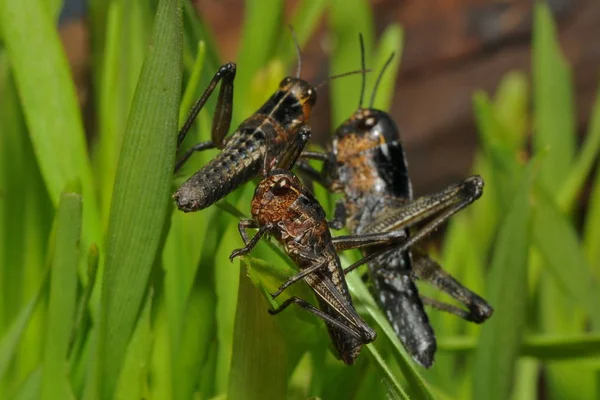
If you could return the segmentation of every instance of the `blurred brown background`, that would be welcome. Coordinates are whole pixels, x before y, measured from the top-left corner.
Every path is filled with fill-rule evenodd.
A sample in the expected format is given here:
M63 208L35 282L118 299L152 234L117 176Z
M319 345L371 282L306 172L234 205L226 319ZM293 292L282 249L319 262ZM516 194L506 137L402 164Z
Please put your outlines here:
M477 140L472 113L471 100L474 89L482 89L492 94L502 76L510 70L530 71L531 20L533 1L523 0L476 1L470 0L372 0L378 36L392 22L400 22L405 30L405 48L391 112L400 129L407 152L416 194L423 194L437 189L466 175L469 171ZM561 45L573 69L580 136L584 132L598 85L600 68L600 0L547 0L557 20ZM243 0L194 0L197 10L212 27L224 60L235 60L243 18ZM82 103L87 100L87 64L88 56L87 29L81 13L63 14L61 32L73 67ZM304 51L305 78L315 82L327 75L327 56L324 46L327 34L324 19ZM325 141L330 127L327 108L319 108L312 118L313 132L324 133L317 140ZM289 1L287 7L290 14L298 1ZM320 104L328 104L321 96Z

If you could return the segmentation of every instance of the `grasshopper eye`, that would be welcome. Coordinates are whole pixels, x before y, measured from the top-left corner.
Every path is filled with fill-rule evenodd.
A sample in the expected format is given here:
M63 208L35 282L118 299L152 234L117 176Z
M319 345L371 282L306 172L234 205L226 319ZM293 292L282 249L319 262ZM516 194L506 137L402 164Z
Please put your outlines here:
M274 195L278 196L282 196L287 194L288 193L291 186L289 180L285 178L283 178L276 182L273 187L272 191Z

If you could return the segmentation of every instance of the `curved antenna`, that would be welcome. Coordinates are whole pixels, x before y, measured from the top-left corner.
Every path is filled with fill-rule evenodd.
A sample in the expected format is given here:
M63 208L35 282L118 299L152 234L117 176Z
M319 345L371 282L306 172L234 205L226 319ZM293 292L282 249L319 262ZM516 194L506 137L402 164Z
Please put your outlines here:
M318 84L315 88L317 90L322 86L326 84L332 80L335 79L355 74L363 73L362 74L372 71L369 69L360 69L362 70L357 70L344 73L332 76L329 77L322 82Z
M386 62L381 71L378 77L373 90L370 103L369 108L373 108L373 106L377 90L383 75L385 71L389 66L395 54L396 53L392 53Z
M290 29L296 50L297 56L298 61L297 68L296 78L300 78L300 77L302 66L301 51L297 36L291 24L288 24L288 28Z
M366 75L364 71L366 70L365 63L365 54L364 41L362 33L359 33L359 38L361 54L361 67L363 71L362 77L361 92L359 102L359 109L362 108L364 97L366 81Z

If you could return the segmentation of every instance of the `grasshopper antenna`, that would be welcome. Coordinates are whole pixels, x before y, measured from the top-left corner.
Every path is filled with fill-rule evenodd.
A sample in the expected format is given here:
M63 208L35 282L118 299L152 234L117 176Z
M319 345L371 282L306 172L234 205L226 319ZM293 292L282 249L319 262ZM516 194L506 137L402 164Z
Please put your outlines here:
M361 54L362 81L361 90L361 91L359 103L359 109L362 108L364 97L366 81L366 77L365 56L364 41L362 33L359 33L359 38Z
M297 36L291 24L289 24L288 27L290 29L293 41L294 41L295 48L296 50L298 63L297 64L297 69L296 78L300 78L302 66L301 51Z
M380 83L383 75L385 71L389 66L395 54L396 53L392 53L386 62L381 71L376 81L371 98L369 108L373 108L373 106L377 90Z
M364 74L372 71L369 69L362 69L360 70L356 70L336 75L332 76L329 77L322 82L318 84L315 88L317 90L321 87L328 83L332 80L343 77L355 74L359 74L360 73Z

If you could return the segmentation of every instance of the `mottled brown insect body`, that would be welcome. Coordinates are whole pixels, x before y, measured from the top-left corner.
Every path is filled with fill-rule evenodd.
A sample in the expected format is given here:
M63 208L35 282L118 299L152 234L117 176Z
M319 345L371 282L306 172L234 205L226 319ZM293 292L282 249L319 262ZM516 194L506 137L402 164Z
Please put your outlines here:
M185 212L197 211L209 206L258 175L291 146L293 146L302 127L308 129L307 123L316 100L316 90L304 80L287 76L281 83L279 88L256 113L244 121L228 140L224 138L225 132L219 133L224 136L213 140L218 143L213 147L219 147L219 141L224 145L221 152L206 165L188 179L176 192L173 196L179 209ZM219 125L218 121L213 123Z
M312 267L317 263L324 262L324 267L304 277L304 279L317 295L321 309L344 324L350 324L359 327L363 335L361 339L356 338L335 326L327 324L328 329L334 345L343 361L348 364L353 364L363 345L374 340L377 335L355 311L340 262L328 228L325 213L313 195L303 187L297 178L290 171L276 170L258 185L252 203L252 214L259 226L274 225L270 232L284 247L287 253L302 270Z

